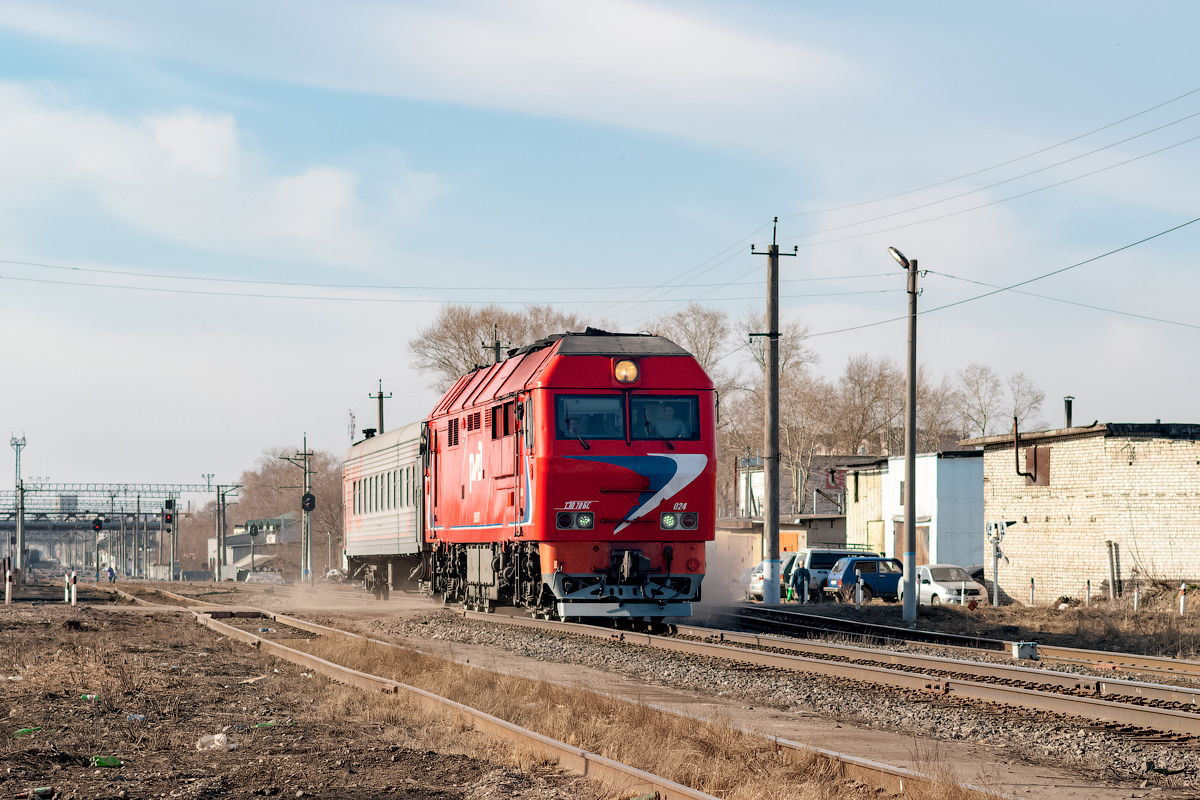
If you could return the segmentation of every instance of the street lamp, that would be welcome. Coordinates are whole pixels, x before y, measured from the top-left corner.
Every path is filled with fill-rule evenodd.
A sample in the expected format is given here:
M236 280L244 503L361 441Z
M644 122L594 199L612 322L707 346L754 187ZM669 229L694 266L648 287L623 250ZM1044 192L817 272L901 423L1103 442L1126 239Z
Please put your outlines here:
M910 260L900 251L894 247L888 247L889 252L896 261L908 274L907 289L909 297L909 310L905 431L904 525L903 578L903 619L906 623L916 624L919 586L916 579L916 514L915 491L916 403L917 364L916 355L917 315L917 259Z

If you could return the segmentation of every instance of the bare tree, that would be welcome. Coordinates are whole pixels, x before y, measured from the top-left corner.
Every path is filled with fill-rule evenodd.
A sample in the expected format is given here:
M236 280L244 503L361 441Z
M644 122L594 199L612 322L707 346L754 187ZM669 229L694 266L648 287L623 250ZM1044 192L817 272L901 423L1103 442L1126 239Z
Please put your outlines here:
M1003 410L1003 388L999 377L991 367L977 363L973 363L958 372L959 384L958 409L964 436L987 436L995 424L995 419Z
M720 394L725 397L738 385L739 373L723 365L722 360L730 354L730 340L732 329L726 312L691 302L684 310L655 319L648 326L647 331L669 339L690 352L709 376Z
M882 356L876 359L864 353L850 358L834 389L833 408L830 417L835 449L845 453L854 453L865 447L869 450L893 452L900 437L896 430L903 411L905 378L893 359Z
M530 305L519 311L510 311L493 304L481 307L447 304L442 307L432 323L419 331L416 337L408 342L416 370L432 375L436 389L445 390L459 377L492 360L491 349L494 332L498 332L503 347L522 346L553 333L584 330L587 320L573 313L562 312L548 305Z
M961 434L957 409L960 403L958 392L949 376L943 376L940 382L934 383L929 376L923 364L918 371L917 400L917 452L936 452L948 449L958 449L957 442Z
M811 328L797 319L793 319L781 323L779 342L779 364L781 375L792 368L807 364L816 364L820 358L805 342ZM766 332L765 313L751 309L735 324L736 332L747 348L750 355L759 368L758 375L763 375L766 367L766 337L760 335L751 337L751 334L762 334Z
M833 387L806 365L802 364L789 370L781 375L780 390L780 447L781 467L786 467L790 473L795 513L805 513L806 498L804 488L816 455L828 443L829 416L833 401Z
M1040 413L1042 404L1045 398L1045 392L1039 389L1022 373L1018 373L1008 378L1007 385L1010 393L1011 411L1010 416L1018 418L1018 426L1037 428L1044 428L1048 425L1041 417Z

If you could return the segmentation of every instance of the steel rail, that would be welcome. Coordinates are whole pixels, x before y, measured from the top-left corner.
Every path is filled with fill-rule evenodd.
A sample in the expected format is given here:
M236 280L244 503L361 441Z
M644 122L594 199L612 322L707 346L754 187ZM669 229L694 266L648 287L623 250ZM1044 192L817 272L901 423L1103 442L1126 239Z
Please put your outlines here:
M1024 666L964 660L938 656L881 650L850 645L840 645L759 634L731 632L680 625L676 630L679 634L725 642L851 659L862 659L914 669L926 669L991 679L1008 680L1026 684L1052 686L1099 696L1116 696L1179 704L1200 709L1200 689L1191 689L1150 683L1093 677Z
M768 652L625 631L621 632L573 623L552 623L526 618L512 618L467 611L465 617L528 627L550 629L737 662L821 675L841 679L853 679L901 689L924 691L966 699L1002 704L1119 725L1126 725L1191 736L1200 736L1200 714L1134 705L1113 701L965 680L944 678L863 665Z
M829 763L838 775L866 783L889 792L903 793L907 785L931 783L935 779L915 771L812 746L777 737L769 737L778 752L790 763L800 760L806 754L814 753ZM305 620L276 613L263 612L278 624L286 625L320 635L335 635L352 638L391 648L402 648L396 644L329 627ZM661 712L688 719L705 720L676 710L652 706ZM764 738L768 737L758 731L736 728L739 732ZM969 784L959 784L965 789L982 792L993 791ZM544 626L568 625L551 621L542 621ZM410 648L429 655L436 655L417 648ZM482 615L492 619L495 615ZM1010 795L995 795L1002 798Z
M1200 678L1200 662L1196 661L1166 657L1084 649L1038 644L1039 660L1050 660L1101 669L1120 669L1161 673L1178 677Z
M553 759L570 772L603 781L620 789L650 790L657 793L662 800L719 800L713 796L664 779L613 760L561 742L450 700L402 683L344 667L213 619L200 612L191 612L201 624L258 649L326 676L333 680L362 689L393 694L404 693L425 710L438 714L455 713L470 719L474 728L480 732L529 747L540 754ZM274 616L263 612L268 618Z
M937 779L915 771L796 742L778 737L770 737L770 742L788 763L798 761L807 754L815 754L829 764L837 776L859 781L889 792L903 794L907 786L917 784L928 785ZM355 672L282 645L238 628L218 622L205 612L190 611L199 621L214 630L228 630L227 635L260 648L266 643L266 648L289 660L337 680L343 680L326 671L325 665L351 673ZM396 644L325 626L305 620L259 609L250 611L266 619L319 635L336 635L356 639L391 648L399 648ZM136 603L168 610L185 611L179 607L158 605L111 587L101 587L106 590L127 597ZM172 593L162 589L155 589L159 593L180 600L221 608L223 604L208 603ZM991 792L991 796L1016 800L1012 796L969 784L958 784L963 788L984 793ZM690 719L701 719L675 710L654 706L661 712ZM461 705L432 695L443 705L431 704L432 708ZM742 733L767 738L758 731L736 728ZM576 754L587 752L549 740ZM378 677L381 684L404 686ZM305 660L299 662L287 654L292 652ZM543 622L543 626L566 625L562 623ZM709 798L707 794L679 796ZM660 796L665 800L672 795L660 792ZM424 692L413 687L404 687L416 692ZM560 759L560 763L567 765L569 760ZM373 684L361 688L379 688ZM503 731L491 731L503 736ZM354 685L349 679L342 681Z
M1010 650L1015 642L1011 641L888 626L777 609L738 608L733 611L708 612L710 617L726 617L758 624L769 624L759 617L777 617L775 624L822 633L842 632L847 634L987 652ZM1038 660L1105 669L1149 672L1200 679L1200 662L1176 658L1038 644Z

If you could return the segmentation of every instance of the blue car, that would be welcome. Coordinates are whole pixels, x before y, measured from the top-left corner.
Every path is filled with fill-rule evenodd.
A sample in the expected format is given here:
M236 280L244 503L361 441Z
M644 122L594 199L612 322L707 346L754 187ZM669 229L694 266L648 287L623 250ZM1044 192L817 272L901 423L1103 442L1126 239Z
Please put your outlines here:
M853 602L856 583L860 575L863 586L862 591L863 602L869 602L874 596L891 602L899 599L900 585L903 574L903 565L898 559L882 557L845 557L836 562L829 574L828 583L824 590L839 602Z

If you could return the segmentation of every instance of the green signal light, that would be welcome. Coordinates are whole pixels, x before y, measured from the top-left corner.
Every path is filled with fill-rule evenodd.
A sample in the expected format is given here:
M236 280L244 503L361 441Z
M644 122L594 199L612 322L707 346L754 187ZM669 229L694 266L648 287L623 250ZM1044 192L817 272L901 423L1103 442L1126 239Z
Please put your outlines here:
M661 527L664 529L673 529L677 527L678 523L678 517L673 513L664 513L661 517Z
M577 515L576 522L578 528L592 528L594 523L594 516L586 513Z

